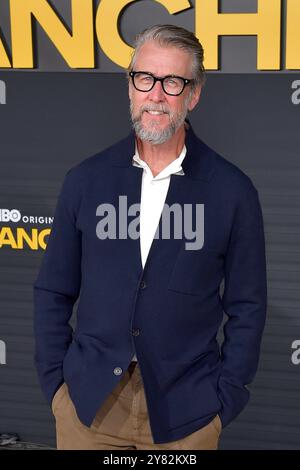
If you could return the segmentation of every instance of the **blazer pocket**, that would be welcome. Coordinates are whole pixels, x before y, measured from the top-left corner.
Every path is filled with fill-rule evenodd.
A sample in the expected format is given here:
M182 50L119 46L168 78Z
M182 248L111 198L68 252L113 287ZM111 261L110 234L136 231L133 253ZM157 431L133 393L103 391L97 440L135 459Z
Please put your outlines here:
M218 290L223 276L223 255L222 255L216 251L206 249L196 250L188 250L182 249L178 256L171 274L168 285L168 289L176 292L193 295L204 295L205 297L213 293Z
M175 430L175 429L196 421L203 419L209 415L216 416L217 412L222 406L216 390L211 382L208 378L204 378L198 381L194 378L188 382L187 378L183 381L178 381L174 387L170 388L167 394L167 398L169 413L169 421L170 429ZM215 423L216 418L211 423L216 430L219 423Z

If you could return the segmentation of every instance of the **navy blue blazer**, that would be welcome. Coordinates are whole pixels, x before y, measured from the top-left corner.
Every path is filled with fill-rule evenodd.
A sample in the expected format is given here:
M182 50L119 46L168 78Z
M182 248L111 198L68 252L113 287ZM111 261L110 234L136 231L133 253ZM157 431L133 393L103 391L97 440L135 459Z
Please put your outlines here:
M90 426L98 409L125 372L135 352L139 361L146 397L154 443L163 443L180 439L209 423L218 412L224 427L241 412L249 398L248 386L256 372L266 311L266 275L263 221L257 192L249 177L198 139L190 127L186 136L187 153L182 165L185 176L172 174L165 204L204 204L204 246L198 250L186 250L184 233L182 239L157 237L152 243L144 269L141 262L139 238L99 239L95 231L99 219L95 211L101 203L111 203L117 208L119 195L127 195L127 206L140 203L142 169L131 164L135 149L134 133L115 145L73 167L66 175L58 201L51 233L34 288L36 353L35 359L42 388L50 404L57 389L65 380L79 418L86 426ZM224 330L224 342L219 346L216 336L223 319L223 312L227 318ZM68 321L78 298L77 321L74 332Z

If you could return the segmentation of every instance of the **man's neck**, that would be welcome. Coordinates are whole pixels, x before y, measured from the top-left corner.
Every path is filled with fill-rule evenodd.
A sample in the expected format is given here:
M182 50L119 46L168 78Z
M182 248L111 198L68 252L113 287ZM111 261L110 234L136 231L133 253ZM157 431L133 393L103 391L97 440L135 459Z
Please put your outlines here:
M185 129L183 124L177 131L171 139L162 144L154 145L148 142L140 140L137 136L137 145L140 158L146 162L154 177L158 174L174 160L179 156L183 148L185 141Z

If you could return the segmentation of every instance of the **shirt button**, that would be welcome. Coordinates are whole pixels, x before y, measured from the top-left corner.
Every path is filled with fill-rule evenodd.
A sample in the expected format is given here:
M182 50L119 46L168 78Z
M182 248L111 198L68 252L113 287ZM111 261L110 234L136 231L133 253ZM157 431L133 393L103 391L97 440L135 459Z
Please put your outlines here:
M140 284L140 288L143 289L147 288L145 287L147 286L145 281L143 279Z
M132 331L132 335L135 336L139 336L140 332L140 329L135 329Z
M118 367L116 367L113 372L114 372L114 375L118 376L122 374L123 370L122 372L122 368Z

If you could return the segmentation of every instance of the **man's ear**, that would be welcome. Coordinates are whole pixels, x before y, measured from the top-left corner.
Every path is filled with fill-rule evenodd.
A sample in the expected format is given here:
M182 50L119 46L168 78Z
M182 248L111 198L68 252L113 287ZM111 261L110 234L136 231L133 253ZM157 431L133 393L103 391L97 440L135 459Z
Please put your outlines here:
M199 101L200 99L202 89L203 88L199 85L193 92L188 105L188 110L191 111L193 110Z

